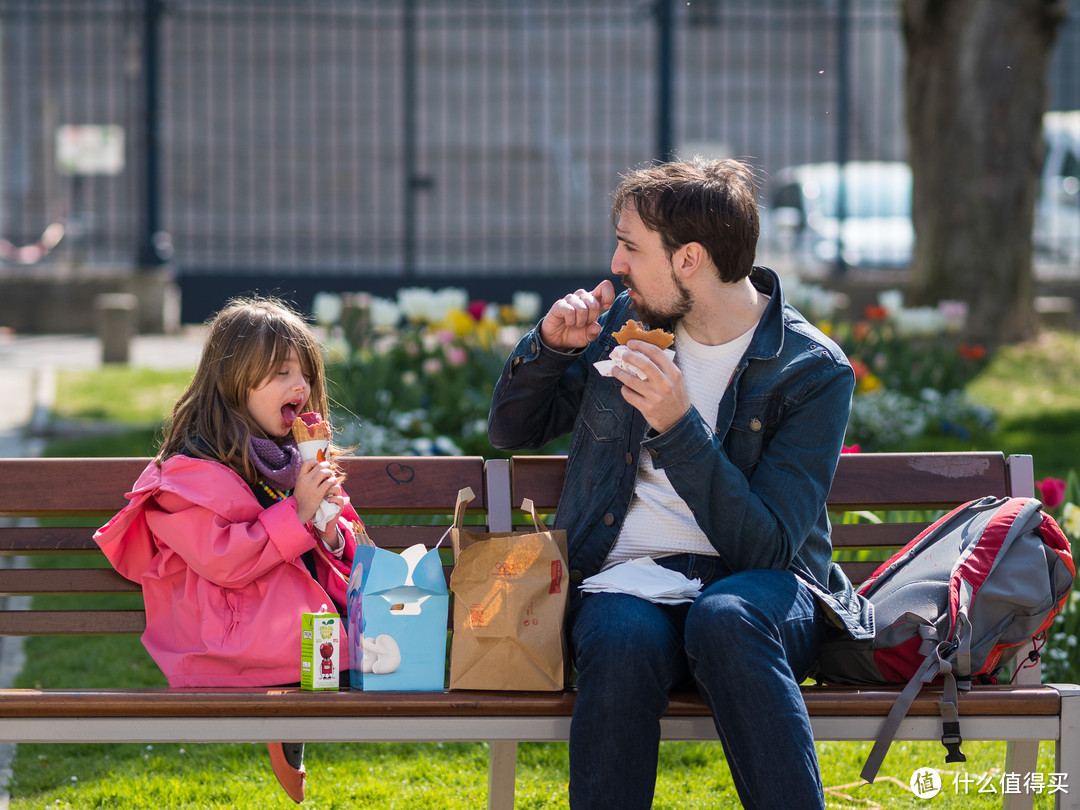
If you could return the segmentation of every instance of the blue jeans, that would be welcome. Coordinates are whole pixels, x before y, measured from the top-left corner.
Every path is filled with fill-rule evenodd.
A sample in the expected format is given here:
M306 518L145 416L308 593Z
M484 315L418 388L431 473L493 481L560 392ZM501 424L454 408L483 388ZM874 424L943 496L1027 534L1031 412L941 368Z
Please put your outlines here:
M823 808L823 791L809 719L798 688L816 657L823 624L822 611L808 588L789 571L750 570L727 576L716 557L680 555L657 560L661 564L702 580L703 592L691 605L663 606L623 594L592 594L584 597L571 619L570 634L577 670L577 697L570 730L570 806L576 810L650 808L655 787L661 719L668 705L670 690L695 684L710 708L742 805L747 808Z

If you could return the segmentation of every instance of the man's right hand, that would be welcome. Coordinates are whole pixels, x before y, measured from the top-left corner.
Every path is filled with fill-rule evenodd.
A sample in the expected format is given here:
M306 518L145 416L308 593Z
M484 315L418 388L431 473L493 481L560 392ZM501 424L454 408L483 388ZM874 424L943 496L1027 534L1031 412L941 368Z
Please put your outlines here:
M545 345L558 351L570 351L584 347L596 339L602 330L597 322L600 315L608 310L615 301L615 290L610 280L603 280L592 292L580 289L555 302L542 321L540 329L540 335Z

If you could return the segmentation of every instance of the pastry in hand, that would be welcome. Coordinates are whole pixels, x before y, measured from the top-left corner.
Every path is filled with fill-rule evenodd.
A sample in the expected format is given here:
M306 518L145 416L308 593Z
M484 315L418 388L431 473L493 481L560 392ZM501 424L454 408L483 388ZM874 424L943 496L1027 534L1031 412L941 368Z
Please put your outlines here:
M644 341L656 346L664 351L670 357L674 357L674 350L669 348L675 339L673 335L660 329L644 330L636 320L630 320L613 334L619 344L612 349L607 360L598 361L593 364L602 376L609 377L613 376L612 372L617 367L629 372L641 379L646 379L645 375L634 366L624 360L624 356L629 350L625 345L628 340L635 339Z
M629 340L634 339L649 343L661 349L666 349L674 342L674 335L661 329L645 330L638 321L630 319L617 331L613 335L620 344L625 345Z

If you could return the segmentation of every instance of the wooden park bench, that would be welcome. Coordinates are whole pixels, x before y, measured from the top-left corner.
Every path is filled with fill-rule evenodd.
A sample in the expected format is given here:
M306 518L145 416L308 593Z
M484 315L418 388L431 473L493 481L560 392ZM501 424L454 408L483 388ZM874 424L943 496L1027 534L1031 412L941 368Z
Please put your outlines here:
M488 807L512 809L518 741L567 741L574 694L571 688L561 692L303 692L298 689L243 688L183 689L103 689L0 689L0 742L253 742L291 740L314 742L437 741L490 743ZM146 464L147 459L1 459L0 468L0 561L0 594L9 597L137 593L138 587L110 570L91 538L94 530L126 503L123 496ZM517 456L509 460L484 460L478 457L344 458L348 490L377 545L400 550L419 541L434 546L451 520L458 490L468 485L477 495L466 515L479 530L506 531L526 523L520 500L531 497L541 513L553 514L562 485L566 459L555 456ZM866 549L880 560L915 536L926 521L905 521L904 512L945 509L982 495L1035 495L1031 457L988 453L852 454L842 456L828 503L835 513L834 544L841 560ZM1038 665L1021 669L1012 685L977 686L959 698L964 739L1009 741L1008 773L1035 773L1039 740L1056 745L1056 771L1077 783L1055 794L1056 807L1080 808L1080 686L1042 684ZM842 688L807 685L803 691L817 740L873 741L899 690L891 688ZM145 622L141 609L30 609L17 602L0 611L0 636L141 633ZM711 717L698 694L675 694L661 727L665 740L717 740ZM896 734L899 740L939 740L941 733L937 688L925 687ZM97 554L103 567L34 568L27 564L35 556L71 557ZM841 515L861 510L899 513L900 522L844 522ZM863 579L878 563L861 560L844 563L854 582ZM1005 808L1033 807L1033 793L1004 793ZM396 525L378 525L387 516Z

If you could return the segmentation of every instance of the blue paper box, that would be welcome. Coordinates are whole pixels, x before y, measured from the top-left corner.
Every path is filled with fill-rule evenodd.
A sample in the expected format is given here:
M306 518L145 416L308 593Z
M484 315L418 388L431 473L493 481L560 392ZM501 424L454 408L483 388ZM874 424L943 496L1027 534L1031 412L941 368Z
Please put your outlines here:
M351 687L369 691L403 690L416 691L441 691L444 686L449 597L438 548L427 550L423 544L417 544L399 554L371 546L358 546L348 587L348 632Z

